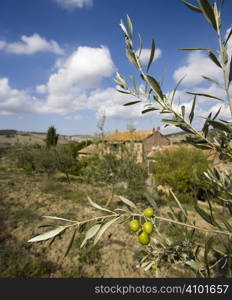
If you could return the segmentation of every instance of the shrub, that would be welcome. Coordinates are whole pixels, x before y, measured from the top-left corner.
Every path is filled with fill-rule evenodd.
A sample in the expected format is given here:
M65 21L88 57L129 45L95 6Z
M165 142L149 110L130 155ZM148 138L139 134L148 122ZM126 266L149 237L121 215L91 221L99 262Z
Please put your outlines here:
M209 188L203 179L203 173L208 169L211 164L211 162L207 159L207 155L200 150L192 148L181 146L179 148L172 150L174 149L160 151L156 154L154 164L154 176L156 185L166 185L174 190L182 199L186 198L186 201L194 196L198 195L203 191L207 191Z
M81 160L82 167L81 168L81 174L84 180L89 183L94 184L104 183L112 185L114 189L117 183L124 182L128 188L122 193L130 198L136 199L140 199L143 197L145 186L145 181L147 178L147 171L145 166L136 162L136 157L130 154L125 151L122 159L119 159L115 154L109 153L104 154L100 156L96 154L92 155L89 157Z

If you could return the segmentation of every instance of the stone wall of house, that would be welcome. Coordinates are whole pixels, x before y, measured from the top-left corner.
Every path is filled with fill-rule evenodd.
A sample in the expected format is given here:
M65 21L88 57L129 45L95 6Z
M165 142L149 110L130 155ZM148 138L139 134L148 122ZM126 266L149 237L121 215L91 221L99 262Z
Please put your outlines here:
M154 132L153 135L144 140L143 143L144 160L146 160L147 155L152 151L152 147L155 146L155 147L160 146L160 147L164 146L169 145L169 141L166 137L162 135L158 132Z

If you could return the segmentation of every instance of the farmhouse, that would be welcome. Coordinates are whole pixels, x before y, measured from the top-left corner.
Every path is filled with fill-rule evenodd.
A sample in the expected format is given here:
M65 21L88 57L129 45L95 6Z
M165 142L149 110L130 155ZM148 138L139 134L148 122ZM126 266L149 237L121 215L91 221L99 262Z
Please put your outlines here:
M78 152L79 156L83 157L92 153L95 151L98 151L104 153L115 153L118 157L122 158L124 153L125 149L132 149L136 153L138 162L145 162L149 153L169 144L168 138L163 135L158 131L151 129L153 130L141 131L136 131L116 132L109 135L104 138L103 142L99 145L91 145L83 149Z

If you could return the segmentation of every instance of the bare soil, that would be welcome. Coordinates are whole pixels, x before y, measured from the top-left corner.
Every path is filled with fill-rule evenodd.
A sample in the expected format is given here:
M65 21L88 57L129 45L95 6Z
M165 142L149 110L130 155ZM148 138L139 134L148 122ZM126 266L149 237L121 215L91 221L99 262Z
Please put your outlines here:
M107 188L95 187L84 184L73 183L69 185L65 182L55 182L39 176L30 176L18 170L0 169L0 223L1 227L0 236L0 277L105 277L112 277L116 278L123 277L153 277L154 275L151 271L147 272L136 268L137 260L143 248L137 242L135 237L130 233L125 224L113 225L103 236L96 246L89 245L80 250L80 245L85 235L78 233L68 256L64 257L72 232L67 232L59 238L59 237L49 246L50 241L39 243L27 243L29 239L41 232L49 230L45 228L39 228L40 225L51 223L41 217L47 215L83 220L97 213L87 203L87 194L94 200L102 204L107 201L107 196L110 196L110 192Z

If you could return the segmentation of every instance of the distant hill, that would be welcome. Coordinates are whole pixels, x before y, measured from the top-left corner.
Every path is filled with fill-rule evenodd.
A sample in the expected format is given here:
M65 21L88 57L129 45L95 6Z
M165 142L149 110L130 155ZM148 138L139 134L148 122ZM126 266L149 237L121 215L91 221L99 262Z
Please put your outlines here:
M2 129L4 130L0 130L0 148L6 148L10 146L18 143L23 144L45 144L46 134L46 132L23 131L19 131L11 129ZM71 136L65 135L59 135L58 144L63 144L71 142L80 142L86 140L92 139L94 137L90 135L75 135Z

